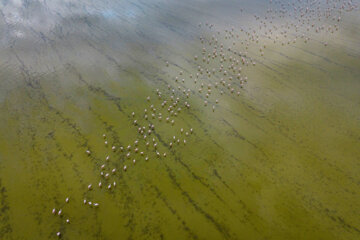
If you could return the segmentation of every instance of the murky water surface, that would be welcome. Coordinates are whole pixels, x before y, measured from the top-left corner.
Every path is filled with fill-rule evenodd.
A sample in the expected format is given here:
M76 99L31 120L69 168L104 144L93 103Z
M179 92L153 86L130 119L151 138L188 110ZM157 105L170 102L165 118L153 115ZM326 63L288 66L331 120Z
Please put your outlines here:
M308 6L317 13L324 13L329 6L346 5L343 11L313 22L297 21L294 14L279 16L282 9L293 10L293 6L263 1L89 1L0 1L0 239L56 239L59 231L62 239L337 239L360 239L360 16L358 7L348 11L348 2L334 1L329 4L303 1L290 2L302 7L306 17ZM62 216L53 216L52 209L62 210ZM84 200L100 204L96 207L84 204ZM217 46L217 57L212 58L214 46ZM179 102L171 109L167 109L177 98ZM221 54L226 54L226 61L220 62ZM266 30L275 25L273 33ZM299 24L297 31L291 23ZM351 1L355 7L360 1ZM279 10L268 13L269 8Z

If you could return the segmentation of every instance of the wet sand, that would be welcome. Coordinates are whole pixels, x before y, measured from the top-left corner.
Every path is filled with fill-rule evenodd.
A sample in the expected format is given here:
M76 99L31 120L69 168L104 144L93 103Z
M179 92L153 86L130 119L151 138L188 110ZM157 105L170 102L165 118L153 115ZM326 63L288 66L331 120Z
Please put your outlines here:
M252 15L264 13L269 4L264 1L122 1L40 1L10 2L2 1L0 7L0 239L57 239L56 233L61 232L61 239L325 239L360 239L360 233L360 44L359 9L343 15L337 32L320 34L306 33L311 39L306 43L300 38L296 43L281 45L260 37L260 44L267 44L262 57L256 44L248 46L247 55L257 64L242 67L249 81L241 88L236 84L239 95L231 93L223 86L224 95L214 90L208 100L208 106L204 106L204 94L197 91L201 83L213 85L216 78L201 77L196 85L189 75L198 73L194 54L202 58L200 36L210 38L215 33L233 26L237 29L258 24ZM150 160L133 152L129 159L119 148L126 147L140 137L134 119L141 125L155 124L156 128L148 138L157 142L157 150L145 147L145 141L139 141L138 147ZM175 121L174 125L165 121L169 111L159 105L171 96L168 85L177 90L175 96L181 98L181 113L169 117ZM142 117L152 103L163 115L162 120ZM105 163L105 173L116 167L117 171L108 181L100 176L100 166ZM105 183L116 181L117 185L110 190L97 187L99 180ZM100 203L98 209L83 205L83 199ZM170 148L169 143L174 135L182 141ZM51 214L53 208L62 209L62 218ZM213 29L197 26L207 21L214 24ZM188 99L182 92L190 88L191 95ZM175 81L175 76L187 79L184 83ZM232 43L221 35L218 42ZM244 52L243 45L237 44L234 48ZM183 106L183 100L192 104L189 109ZM200 62L211 70L215 65ZM162 92L162 99L158 99L156 89ZM107 135L108 147L104 143L103 133ZM157 158L156 151L168 154ZM93 191L86 190L89 184L93 185ZM194 133L185 136L191 127ZM110 147L117 146L115 153Z

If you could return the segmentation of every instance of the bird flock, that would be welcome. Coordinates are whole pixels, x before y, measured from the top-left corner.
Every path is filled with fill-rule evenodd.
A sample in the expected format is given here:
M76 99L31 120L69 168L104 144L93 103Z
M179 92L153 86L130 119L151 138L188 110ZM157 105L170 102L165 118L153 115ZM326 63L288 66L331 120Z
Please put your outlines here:
M191 96L199 98L203 103L203 107L211 107L212 113L220 103L221 95L235 95L240 96L242 90L248 81L248 77L244 74L244 69L251 66L256 66L256 61L250 56L257 56L259 60L264 55L267 44L280 44L280 46L296 44L299 38L305 43L314 40L313 34L333 33L339 30L343 15L358 8L352 0L295 0L286 2L269 0L269 7L263 16L253 15L255 19L255 25L236 28L232 26L227 28L219 27L217 30L215 25L211 23L198 23L197 27L205 32L205 36L200 36L201 49L198 54L191 57L191 62L193 66L193 71L178 70L178 65L165 61L166 68L172 68L177 74L171 78L168 86L164 88L164 93L156 88L156 96L160 101L155 102L149 95L145 100L149 106L140 113L132 112L129 117L131 123L137 131L138 136L136 140L124 146L112 145L106 134L102 135L105 147L111 146L111 151L119 156L113 159L110 155L104 156L104 162L99 163L99 181L95 183L89 183L85 191L96 191L103 188L109 191L115 191L117 185L116 180L119 171L127 171L131 168L135 168L137 161L148 161L152 158L166 159L167 154L173 154L175 145L186 144L188 139L193 133L193 128L186 129L182 128L178 129L178 136L174 136L166 142L160 141L155 125L164 123L174 127L177 116L191 108ZM53 216L63 217L66 205L71 203L70 197L66 197L64 208L52 208ZM93 199L85 198L82 205L92 208L99 208L101 204ZM254 53L248 53L250 47L254 46L259 49L260 56ZM120 158L122 169L110 167ZM70 213L66 213L65 224L70 224ZM90 157L92 153L89 149L84 152ZM57 231L55 236L62 237L61 231ZM244 10L240 9L238 14L245 14ZM323 41L322 45L327 46L329 42ZM160 150L158 144L162 145L163 152Z

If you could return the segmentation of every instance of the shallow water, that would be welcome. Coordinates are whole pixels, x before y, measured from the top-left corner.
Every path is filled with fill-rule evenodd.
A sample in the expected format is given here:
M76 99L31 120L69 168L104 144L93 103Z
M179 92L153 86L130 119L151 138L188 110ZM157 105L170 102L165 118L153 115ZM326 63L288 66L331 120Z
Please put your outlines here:
M196 74L198 64L210 69L218 65L195 62L193 55L202 58L200 36L210 39L213 34L233 26L237 29L258 26L253 14L262 16L270 5L264 1L68 1L1 1L0 10L0 239L57 239L56 233L60 231L63 239L360 239L360 164L360 17L358 9L343 14L338 31L318 34L300 29L311 38L306 44L301 38L294 44L274 44L261 35L259 44L251 44L247 50L239 43L233 48L247 53L256 62L256 66L242 66L249 82L242 88L235 82L239 96L220 86L224 94L213 89L205 108L205 93L196 91L202 82L206 85L221 77L218 72L212 79L202 75L196 85L189 75ZM167 84L174 88L182 109L177 116L169 116L176 121L173 126L164 119L170 114L160 104L172 94ZM157 151L168 156L157 157L155 147L147 147L133 122L135 118L140 125L155 124L155 131L147 138L158 143ZM144 150L145 156L132 152L129 159L118 149L133 144L139 138L139 152ZM163 114L162 120L143 117L145 108L150 112L151 103ZM100 166L105 163L105 173L116 167L117 172L107 180L100 176ZM101 204L97 209L83 204L83 199ZM214 23L214 28L198 27L198 22ZM173 136L181 139L181 143L168 147ZM53 208L62 209L62 218L51 214ZM218 40L226 46L232 43L221 35ZM258 47L261 43L267 45L261 57ZM186 99L183 89L191 89L190 97ZM110 190L106 186L114 181L118 184ZM175 76L186 79L185 83L175 81ZM156 88L162 92L162 100L157 97ZM185 100L191 105L190 110L183 106ZM103 133L107 135L108 147L104 143ZM275 23L279 26L291 16ZM86 190L89 184L93 185L93 191ZM194 133L185 136L191 127ZM104 187L97 186L101 179ZM117 146L114 153L110 146ZM85 153L89 148L91 155Z

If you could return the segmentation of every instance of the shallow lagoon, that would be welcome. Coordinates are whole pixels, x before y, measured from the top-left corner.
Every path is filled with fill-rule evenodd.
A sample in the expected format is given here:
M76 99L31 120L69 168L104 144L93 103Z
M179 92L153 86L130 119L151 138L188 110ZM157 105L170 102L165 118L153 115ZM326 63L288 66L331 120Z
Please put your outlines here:
M263 1L176 1L52 1L5 2L1 3L0 26L1 37L0 52L0 239L56 239L60 230L62 239L360 239L359 177L360 135L360 46L359 9L343 14L338 31L320 34L306 33L311 39L306 43L300 39L295 43L282 45L260 37L260 43L248 45L247 53L257 64L242 68L249 80L238 95L229 93L223 86L224 94L214 91L210 94L208 106L204 106L205 95L197 91L201 83L214 83L217 75L211 79L201 75L196 85L189 75L198 72L193 55L202 56L201 36L210 39L213 34L233 26L237 29L258 26L254 15L263 16L270 3ZM191 105L190 110L183 106L178 116L170 116L176 123L166 123L167 110L159 105L171 96L168 84L177 91L175 95ZM158 142L157 151L168 154L157 158L155 149L146 147L133 123L135 118L139 125L155 124L155 131L148 137ZM135 153L129 158L118 148L133 145L136 139L140 140L138 146L150 159ZM145 107L149 112L151 103L163 114L163 119L143 119ZM100 166L106 162L105 173L116 167L117 172L107 180L100 176ZM100 203L98 209L83 205L83 199ZM170 148L169 143L174 135L182 141ZM53 216L52 208L62 209L63 217ZM215 25L213 29L197 26L206 21ZM185 83L174 81L180 70ZM258 49L259 44L267 44L262 57ZM201 63L206 68L213 69L217 63ZM113 181L117 183L110 191L105 183ZM232 43L221 35L218 41L226 44ZM183 89L191 89L191 96L186 99ZM244 51L243 45L237 43L233 49ZM162 92L162 99L158 99L156 89ZM107 135L108 147L104 143L103 133ZM184 135L191 128L195 129L192 134ZM89 184L93 185L93 191L86 190ZM101 189L97 185L100 180L104 183ZM117 146L114 153L110 146ZM274 24L280 25L286 18Z

